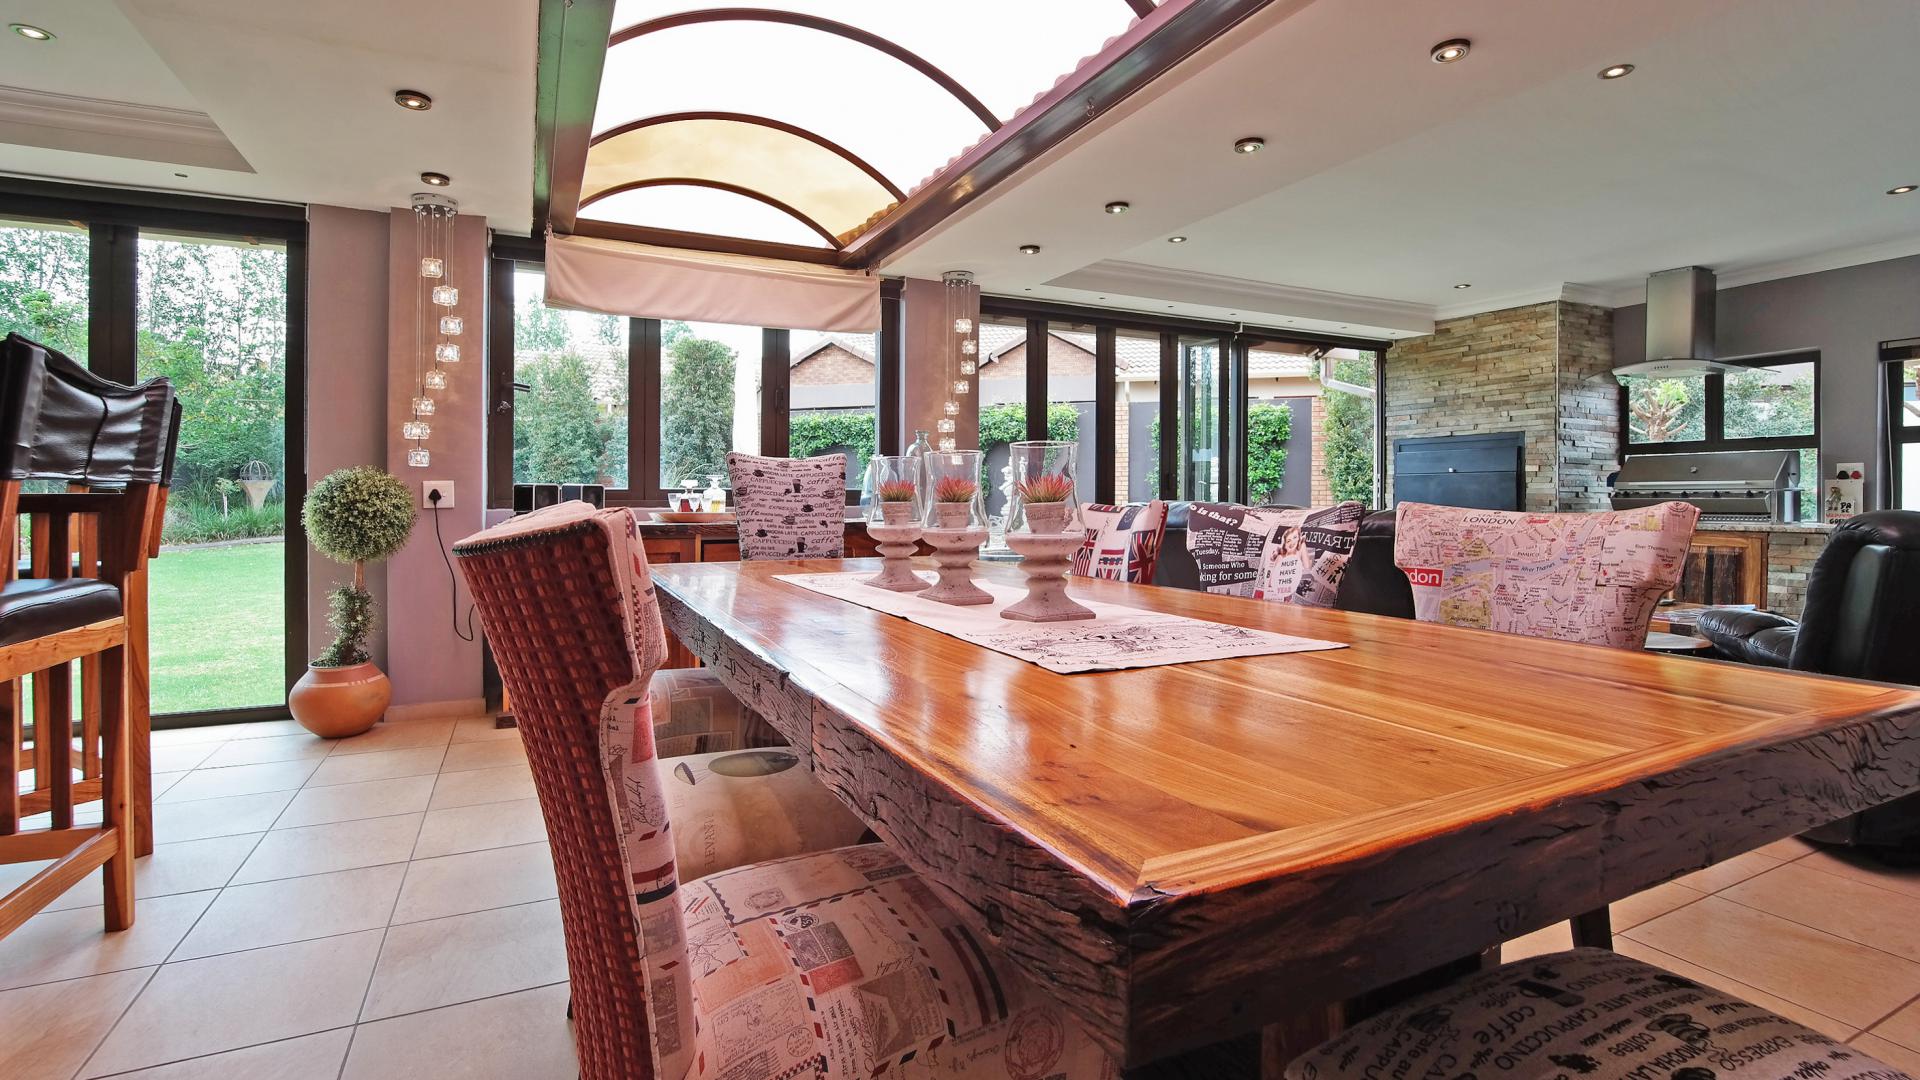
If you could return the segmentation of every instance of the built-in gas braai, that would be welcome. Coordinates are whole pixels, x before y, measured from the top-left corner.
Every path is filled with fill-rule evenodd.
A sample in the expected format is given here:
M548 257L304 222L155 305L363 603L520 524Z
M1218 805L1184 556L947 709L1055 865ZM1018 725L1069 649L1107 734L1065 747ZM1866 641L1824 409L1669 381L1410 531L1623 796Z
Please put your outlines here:
M1687 501L1699 507L1706 521L1765 523L1799 520L1800 453L1791 449L1702 453L1642 454L1627 457L1612 487L1612 508L1620 511L1667 501Z

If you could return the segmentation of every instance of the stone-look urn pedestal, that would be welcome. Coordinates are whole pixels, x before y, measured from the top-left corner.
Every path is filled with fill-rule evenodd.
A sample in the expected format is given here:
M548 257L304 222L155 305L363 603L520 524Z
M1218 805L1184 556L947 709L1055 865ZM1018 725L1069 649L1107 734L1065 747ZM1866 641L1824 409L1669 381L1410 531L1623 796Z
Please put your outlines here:
M1041 622L1088 620L1096 617L1095 612L1075 602L1066 594L1066 575L1072 556L1085 543L1082 531L1065 531L1067 508L1065 503L1028 503L1023 509L1032 532L1010 531L1006 536L1007 545L1022 557L1021 568L1027 579L1027 596L1000 612L1002 618L1020 621Z
M927 599L959 606L969 606L992 603L993 596L972 583L971 566L988 533L985 528L971 526L971 505L967 503L935 503L929 512L936 524L925 529L921 536L935 549L934 558L938 574L937 582L920 595Z
M383 716L391 699L391 687L387 676L372 662L342 667L310 666L289 694L288 707L295 720L312 733L323 738L343 738L368 732Z
M920 591L929 588L929 584L914 572L910 559L917 550L915 542L922 536L922 526L913 520L914 505L910 502L892 502L879 505L883 521L867 523L867 532L875 540L884 562L880 572L864 581L869 586L900 592Z

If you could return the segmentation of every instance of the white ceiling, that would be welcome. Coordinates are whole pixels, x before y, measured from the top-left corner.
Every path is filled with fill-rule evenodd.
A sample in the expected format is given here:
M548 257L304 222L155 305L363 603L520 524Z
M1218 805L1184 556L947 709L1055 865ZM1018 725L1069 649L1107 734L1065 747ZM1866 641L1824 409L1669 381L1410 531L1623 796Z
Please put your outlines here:
M423 170L444 172L455 180L448 193L499 229L524 233L530 224L537 5L526 0L463 0L416 4L338 0L0 0L0 23L26 22L52 31L56 40L36 44L0 29L0 87L97 99L100 114L125 121L139 112L114 106L153 106L206 114L252 172L17 144L0 144L0 173L235 197L377 209L405 204ZM401 88L421 89L436 100L431 112L413 114L393 104L392 93ZM137 153L138 132L129 128L125 154Z
M1920 50L1920 5L1910 0L1535 0L1321 1L1275 6L1257 24L1222 42L891 261L886 272L931 277L946 269L974 269L987 291L1351 332L1420 333L1432 318L1566 295L1628 304L1648 272L1697 262L1720 271L1723 284L1920 252L1920 195L1884 196L1885 188L1920 181L1920 111L1913 108L1912 69ZM1467 60L1443 67L1427 59L1432 43L1462 35L1475 44ZM1236 157L1230 144L1246 134L1266 137L1265 152ZM1638 66L1627 78L1605 83L1595 73L1616 61ZM1130 214L1107 216L1102 203L1130 200ZM1016 254L1023 242L1043 245L1037 257Z

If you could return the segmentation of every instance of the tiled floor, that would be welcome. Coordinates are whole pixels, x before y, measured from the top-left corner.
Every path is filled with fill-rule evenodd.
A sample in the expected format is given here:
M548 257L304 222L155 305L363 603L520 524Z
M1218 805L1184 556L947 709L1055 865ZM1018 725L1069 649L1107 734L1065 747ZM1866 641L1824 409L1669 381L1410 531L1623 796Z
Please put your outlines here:
M126 934L102 935L97 880L85 882L0 944L0 1078L31 1080L114 1076L166 1080L397 1080L415 1077L532 1080L575 1076L565 1008L565 966L551 866L518 735L474 718L389 723L360 738L329 745L286 722L156 733L158 851L138 868L138 924ZM1618 948L1769 1006L1911 1070L1920 1070L1920 871L1894 871L1787 840L1616 904ZM1508 959L1567 946L1563 925L1509 944ZM0 866L0 891L32 870Z

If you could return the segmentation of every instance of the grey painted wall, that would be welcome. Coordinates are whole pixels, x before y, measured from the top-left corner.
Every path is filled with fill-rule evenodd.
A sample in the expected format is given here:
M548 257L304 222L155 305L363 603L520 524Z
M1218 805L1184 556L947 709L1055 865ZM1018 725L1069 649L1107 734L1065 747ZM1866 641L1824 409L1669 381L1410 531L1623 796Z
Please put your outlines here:
M1820 353L1821 462L1866 461L1870 471L1877 469L1878 343L1920 336L1920 255L1725 289L1717 295L1718 353L1723 359L1813 349ZM1615 361L1622 365L1644 359L1645 305L1617 308L1613 324ZM1876 477L1870 475L1866 490L1874 492Z

